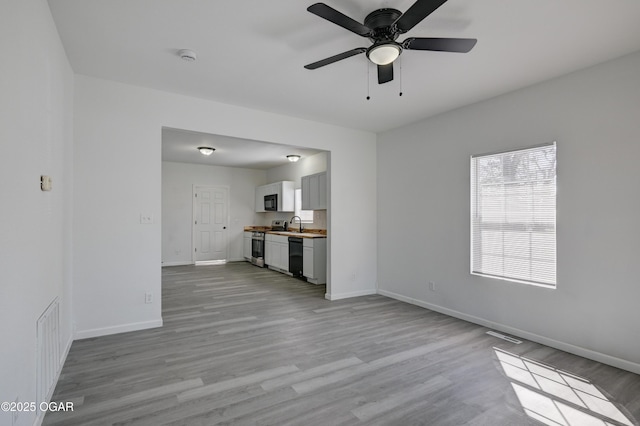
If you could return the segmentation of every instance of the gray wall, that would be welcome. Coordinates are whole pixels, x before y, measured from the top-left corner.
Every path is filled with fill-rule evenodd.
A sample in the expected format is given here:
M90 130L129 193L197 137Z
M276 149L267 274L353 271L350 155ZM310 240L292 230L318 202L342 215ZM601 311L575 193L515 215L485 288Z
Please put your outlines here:
M73 220L73 279L74 316L77 326L76 337L83 338L161 326L161 211L162 207L161 134L163 126L255 140L314 148L332 152L330 181L332 210L330 231L334 231L329 250L330 264L327 297L333 299L376 293L376 257L366 254L369 247L375 252L376 236L365 231L376 228L376 216L358 220L354 230L355 212L364 210L374 211L376 203L376 134L328 125L90 77L76 75L74 89L74 132L75 154ZM360 152L360 169L354 170L348 161ZM154 216L152 224L140 224L140 214ZM154 293L154 304L144 304L145 293ZM364 236L354 240L347 231L358 232Z
M265 183L266 172L261 170L171 162L162 162L162 266L192 263L193 185L225 186L229 188L229 221L227 229L228 249L227 261L243 260L243 232L244 226L255 224L261 219L255 211L255 187Z
M638 309L640 289L637 267L640 256L640 166L640 52L625 57L379 135L378 144L378 273L380 292L606 362L640 373L640 316ZM553 290L469 275L470 224L469 157L474 154L519 148L557 140L558 158L557 242L558 275L557 289ZM428 281L436 282L436 292L428 291Z
M60 348L65 355L72 341L71 269L71 212L73 163L72 159L73 139L73 74L57 32L46 1L0 1L0 51L5 52L0 62L0 346L0 401L36 402L36 321L55 298L60 302ZM18 413L18 425L36 424L36 412ZM52 192L40 191L40 178L42 174L52 176ZM0 425L12 424L12 413L0 411Z

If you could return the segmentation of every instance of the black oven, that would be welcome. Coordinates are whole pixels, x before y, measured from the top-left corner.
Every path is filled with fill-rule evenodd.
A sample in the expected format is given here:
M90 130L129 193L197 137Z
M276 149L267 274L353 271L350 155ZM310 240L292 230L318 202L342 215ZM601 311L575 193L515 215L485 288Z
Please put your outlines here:
M265 232L255 231L252 234L252 248L251 263L257 266L261 267L265 267L264 260L265 238Z
M271 194L269 195L265 195L264 198L264 210L267 211L277 211L278 200L277 199L277 194Z

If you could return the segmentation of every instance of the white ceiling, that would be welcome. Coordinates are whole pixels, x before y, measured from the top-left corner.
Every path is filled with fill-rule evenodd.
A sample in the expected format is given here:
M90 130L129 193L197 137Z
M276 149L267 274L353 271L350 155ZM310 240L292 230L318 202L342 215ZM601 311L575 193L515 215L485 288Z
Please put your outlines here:
M232 167L240 167L264 170L288 164L287 155L296 154L304 158L322 152L317 150L224 136L170 128L162 128L162 160L180 162ZM196 149L201 146L215 147L215 152L208 156L203 155Z
M313 1L285 0L49 0L50 7L73 69L77 73L328 123L375 132L383 131L620 56L640 50L640 0L450 0L410 31L406 36L425 37L467 37L479 39L475 47L469 54L405 51L401 57L402 73L396 65L396 80L384 85L377 85L375 70L362 54L313 71L303 69L304 65L356 47L368 47L369 41L305 11ZM391 7L404 11L413 4L413 0L325 0L327 4L359 21L375 8ZM182 48L195 49L199 60L190 63L180 60L175 53ZM369 86L367 80L367 68L372 70ZM400 79L404 96L398 96Z

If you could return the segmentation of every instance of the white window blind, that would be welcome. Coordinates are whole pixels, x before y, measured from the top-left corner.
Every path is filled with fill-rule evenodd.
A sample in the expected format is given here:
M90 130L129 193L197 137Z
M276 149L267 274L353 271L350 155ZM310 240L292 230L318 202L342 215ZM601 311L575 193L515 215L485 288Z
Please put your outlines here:
M471 157L471 273L532 284L555 287L556 283L556 145L555 143L527 149Z

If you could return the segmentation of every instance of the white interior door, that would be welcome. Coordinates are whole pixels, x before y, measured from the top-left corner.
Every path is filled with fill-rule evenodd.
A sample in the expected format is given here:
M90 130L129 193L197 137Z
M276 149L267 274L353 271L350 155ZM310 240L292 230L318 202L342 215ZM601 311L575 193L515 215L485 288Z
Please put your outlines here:
M227 231L228 209L228 187L199 186L194 184L193 223L193 253L195 262L208 261L219 261L227 259Z

